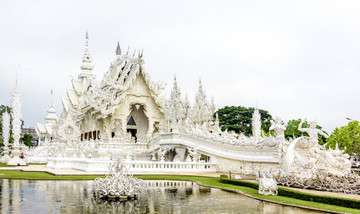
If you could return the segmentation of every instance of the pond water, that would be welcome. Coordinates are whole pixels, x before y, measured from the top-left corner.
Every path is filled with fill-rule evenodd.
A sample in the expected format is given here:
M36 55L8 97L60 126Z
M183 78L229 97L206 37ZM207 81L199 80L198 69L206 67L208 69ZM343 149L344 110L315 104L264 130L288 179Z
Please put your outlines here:
M164 214L171 213L293 213L316 213L311 211L307 210L274 204L256 200L241 195L212 188L202 187L193 182L177 181L146 181L147 190L141 193L136 200L124 201L112 201L96 200L92 193L92 181L44 181L14 180L2 179L0 182L0 191L1 213L34 213L38 214L45 213L160 213Z

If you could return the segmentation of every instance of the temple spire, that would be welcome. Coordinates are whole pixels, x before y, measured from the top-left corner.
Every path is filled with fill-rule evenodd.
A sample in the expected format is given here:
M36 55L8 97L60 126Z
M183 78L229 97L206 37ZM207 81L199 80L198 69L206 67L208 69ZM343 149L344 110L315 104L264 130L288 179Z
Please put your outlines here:
M121 54L121 50L119 42L118 42L116 50L116 55L120 56Z
M51 89L51 94L49 108L47 112L48 112L48 114L46 118L45 117L46 123L47 124L55 124L55 123L57 119L56 113L55 106L53 103L53 89Z
M88 77L95 77L95 76L92 72L92 71L94 67L92 63L92 59L89 50L89 46L88 42L89 38L88 33L87 31L86 33L85 40L86 38L84 54L83 56L81 69L82 71L80 75L79 74L79 78Z

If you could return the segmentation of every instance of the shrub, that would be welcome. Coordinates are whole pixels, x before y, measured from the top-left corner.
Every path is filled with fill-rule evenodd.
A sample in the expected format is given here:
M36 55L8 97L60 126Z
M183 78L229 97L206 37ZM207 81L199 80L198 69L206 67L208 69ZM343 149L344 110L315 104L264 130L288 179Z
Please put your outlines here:
M360 209L360 201L351 199L341 198L328 196L316 195L297 191L288 189L283 187L278 187L278 195L281 196L292 198L294 198L307 201L318 202L333 205L346 207L351 208ZM225 175L221 175L220 178L220 182L222 183L233 184L233 185L249 187L254 189L258 189L259 185L256 183L249 182L245 181L228 179L229 178Z

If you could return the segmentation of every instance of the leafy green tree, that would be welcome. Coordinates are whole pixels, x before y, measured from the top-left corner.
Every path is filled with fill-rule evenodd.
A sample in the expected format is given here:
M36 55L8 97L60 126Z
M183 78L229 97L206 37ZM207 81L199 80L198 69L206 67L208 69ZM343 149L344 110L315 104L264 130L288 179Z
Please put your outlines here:
M342 151L346 146L346 148L345 152L349 154L350 155L356 154L360 154L360 126L359 121L349 121L348 125L343 126L339 128L335 128L331 135L330 136L327 140L328 144L327 143L327 147L331 146L334 150L337 142L339 145L339 147Z
M30 147L35 146L32 142L33 138L33 136L28 134L24 134L24 135L21 139L21 140L26 146Z
M224 132L227 128L228 131L233 131L237 133L243 133L244 135L251 136L252 134L252 115L255 109L251 107L247 108L242 106L225 106L217 111L219 117L220 127ZM267 134L271 125L269 121L273 118L266 110L258 109L261 116L262 124L262 130Z
M310 136L305 132L300 132L298 129L301 119L296 119L298 120L292 119L294 120L289 120L286 126L286 130L284 131L285 137L288 141L291 138L297 138L303 136ZM325 143L326 142L326 138L324 136L320 135L318 136L319 144L321 145ZM310 126L310 124L306 121L304 121L302 125L302 128L309 128ZM321 130L327 134L325 131L323 131L321 126L318 125L315 127Z

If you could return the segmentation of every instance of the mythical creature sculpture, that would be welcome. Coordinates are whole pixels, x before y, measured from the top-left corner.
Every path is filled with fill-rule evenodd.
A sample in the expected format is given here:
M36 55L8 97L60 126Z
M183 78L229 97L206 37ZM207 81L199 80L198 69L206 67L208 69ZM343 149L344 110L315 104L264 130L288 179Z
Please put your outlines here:
M277 195L278 193L277 182L272 176L272 175L267 172L263 173L262 173L259 171L257 175L257 180L259 184L259 186L258 193L262 195Z
M303 120L302 119L299 125L298 130L302 132L306 132L309 136L309 140L307 141L313 145L317 145L318 143L318 136L319 134L322 135L327 138L328 137L329 137L328 135L319 129L316 128L317 123L315 122L317 121L311 121L310 123L310 127L308 128L302 128L302 125L305 120L307 119Z
M160 158L160 162L164 162L165 160L165 154L167 153L167 149L163 148L160 148L159 153Z
M196 148L192 148L188 147L187 149L189 154L192 159L193 162L199 162L199 155Z
M280 117L277 116L275 119L270 121L271 125L269 129L270 130L274 130L275 134L276 134L276 138L279 140L283 140L285 139L284 134L284 130L285 132L286 128Z
M286 150L286 153L283 159L284 164L283 167L276 176L278 182L283 185L304 188L310 188L329 191L351 193L356 194L360 194L360 177L357 175L351 172L350 165L349 156L346 154L336 146L335 150L330 149L326 150L324 146L318 144L318 133L324 136L328 136L320 130L316 128L316 122L311 122L309 128L301 128L303 121L299 125L299 130L308 133L310 137L300 137L293 140Z

